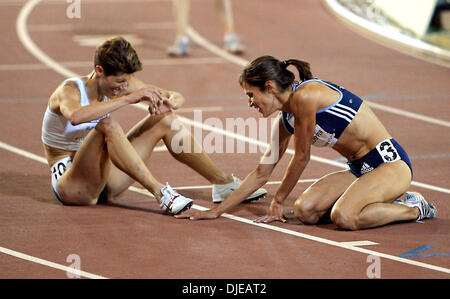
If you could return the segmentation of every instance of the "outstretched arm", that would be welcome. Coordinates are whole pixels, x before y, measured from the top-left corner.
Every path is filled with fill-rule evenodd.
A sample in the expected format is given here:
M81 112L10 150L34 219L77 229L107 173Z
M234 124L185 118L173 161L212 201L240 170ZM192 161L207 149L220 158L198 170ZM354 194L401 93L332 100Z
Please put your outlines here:
M287 148L291 136L286 132L281 124L280 117L275 122L272 131L271 142L270 146L263 156L257 168L250 173L242 182L240 186L225 200L216 207L210 210L202 212L198 212L191 210L176 216L178 218L189 218L193 220L206 219L214 219L218 217L222 214L230 210L241 203L251 194L267 182L274 168L283 155Z
M291 108L295 117L294 138L294 144L295 152L290 161L281 183L272 201L268 210L267 215L260 217L254 221L258 222L269 223L273 221L280 221L285 222L283 215L283 202L295 186L308 163L310 158L310 154L311 140L313 136L315 128L315 115L316 111L315 102L307 98L307 95L299 93L295 97Z

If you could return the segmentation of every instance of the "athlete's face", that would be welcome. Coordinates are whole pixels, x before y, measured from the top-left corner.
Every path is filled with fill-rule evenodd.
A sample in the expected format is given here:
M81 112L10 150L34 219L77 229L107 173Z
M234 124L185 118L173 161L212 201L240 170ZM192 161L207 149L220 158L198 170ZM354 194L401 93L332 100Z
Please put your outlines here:
M128 83L132 76L132 74L121 73L123 74L113 75L107 76L106 79L107 84L106 85L105 93L108 97L113 98L122 95L128 88Z
M110 98L114 98L123 94L128 88L128 83L133 75L134 74L120 73L113 75L106 76L102 69L98 70L96 69L97 74L100 79L100 87L103 94Z
M258 87L254 86L244 83L243 86L244 91L248 98L249 103L249 107L253 107L261 113L263 117L268 117L276 111L277 111L276 104L275 106L277 100L272 92L271 86L267 85L264 91L261 91Z

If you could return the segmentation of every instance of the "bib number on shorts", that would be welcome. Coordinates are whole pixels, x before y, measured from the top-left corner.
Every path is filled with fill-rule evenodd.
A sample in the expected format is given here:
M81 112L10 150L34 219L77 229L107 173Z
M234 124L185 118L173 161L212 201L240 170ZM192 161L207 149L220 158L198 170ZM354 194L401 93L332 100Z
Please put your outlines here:
M67 169L71 163L70 159L69 161L61 161L56 163L51 169L52 175L54 180L58 181Z
M377 145L377 149L384 162L394 162L400 160L400 156L397 151L393 144L392 144L390 140L386 140L381 142L381 143Z

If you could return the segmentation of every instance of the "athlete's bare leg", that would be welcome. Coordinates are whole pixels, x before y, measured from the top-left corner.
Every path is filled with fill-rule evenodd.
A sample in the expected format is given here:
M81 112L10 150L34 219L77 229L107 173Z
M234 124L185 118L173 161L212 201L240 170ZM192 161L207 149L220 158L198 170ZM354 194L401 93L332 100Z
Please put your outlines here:
M225 184L232 181L232 177L222 172L204 151L199 143L195 141L187 129L183 126L174 113L168 113L160 115L149 115L134 126L127 135L127 137L137 153L145 163L148 163L155 146L160 140L163 140L167 148L174 158L190 167L201 175L213 184ZM133 179L127 176L113 165L108 183L112 197L117 196L123 192L133 183ZM180 140L190 140L190 149L184 150L177 148L179 142L172 142L175 136ZM179 122L175 126L174 122Z
M234 32L234 24L232 12L232 8L230 0L216 0L215 3L219 16L223 25L223 27L224 35L233 34Z
M382 164L372 171L362 176L351 185L338 200L332 209L331 216L333 222L341 228L345 229L354 230L381 226L392 222L405 221L417 219L419 212L418 208L413 208L403 205L395 204L391 203L407 191L411 182L411 173L409 168L405 162L401 161L390 163L386 163Z
M190 0L173 0L173 13L175 22L176 30L176 41L181 41L181 39L185 36L187 36L187 28L189 21Z
M318 180L305 190L299 198L295 201L294 208L294 213L299 220L306 224L314 224L318 223L322 216L334 205L337 200L356 179L356 178L350 171L346 170L347 171L340 171L328 174Z
M96 203L99 194L104 187L110 174L111 163L124 173L140 183L158 199L161 197L160 190L163 186L154 178L144 163L126 137L120 125L111 118L105 118L90 132L77 152L74 158L71 166L62 176L58 184L58 190L64 203L71 205L90 205Z

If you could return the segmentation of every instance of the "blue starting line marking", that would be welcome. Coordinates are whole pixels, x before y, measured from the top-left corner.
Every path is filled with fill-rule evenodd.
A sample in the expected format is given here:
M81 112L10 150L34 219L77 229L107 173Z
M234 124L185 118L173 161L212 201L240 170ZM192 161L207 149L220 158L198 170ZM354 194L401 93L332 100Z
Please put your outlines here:
M450 253L430 254L418 254L424 251L428 250L435 247L436 246L430 245L425 245L423 246L422 246L407 252L400 255L399 257L406 258L411 258L428 257L441 256L445 256L450 255Z

